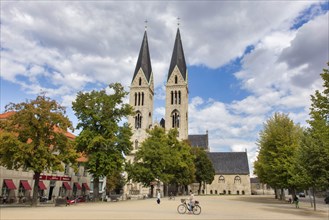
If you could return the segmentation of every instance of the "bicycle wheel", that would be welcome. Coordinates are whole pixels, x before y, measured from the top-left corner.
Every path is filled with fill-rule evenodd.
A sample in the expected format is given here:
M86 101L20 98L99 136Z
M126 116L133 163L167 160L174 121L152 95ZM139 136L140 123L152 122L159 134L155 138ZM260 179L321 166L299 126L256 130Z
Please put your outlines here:
M180 204L177 208L178 213L180 214L184 214L185 213L187 209L185 205L184 204Z
M201 212L201 207L199 205L195 205L193 208L193 214L195 215L199 215Z

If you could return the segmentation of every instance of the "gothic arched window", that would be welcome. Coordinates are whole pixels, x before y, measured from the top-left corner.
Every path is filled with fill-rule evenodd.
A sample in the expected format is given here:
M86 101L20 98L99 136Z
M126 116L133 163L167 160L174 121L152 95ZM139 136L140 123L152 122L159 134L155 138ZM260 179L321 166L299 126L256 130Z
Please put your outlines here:
M174 103L177 104L177 98L178 100L177 95L177 91L175 91L175 99Z
M141 87L141 83L142 81L140 76L139 80L139 84Z
M138 93L138 106L140 106L140 103L141 95L142 94Z
M178 79L176 74L175 79L175 84L179 83L178 82Z
M142 91L142 104L141 104L143 107L144 103L144 93Z
M172 119L172 127L175 128L179 128L180 126L180 116L178 111L176 110L174 110L171 115Z
M135 93L135 107L137 104L137 93Z
M241 178L239 176L235 176L234 181L235 184L240 184L241 182Z
M181 104L181 91L178 91L178 104Z
M174 98L173 91L171 91L171 102L172 106L174 102L173 100Z
M137 112L136 116L135 117L135 128L137 129L141 128L142 122L142 117L140 112Z

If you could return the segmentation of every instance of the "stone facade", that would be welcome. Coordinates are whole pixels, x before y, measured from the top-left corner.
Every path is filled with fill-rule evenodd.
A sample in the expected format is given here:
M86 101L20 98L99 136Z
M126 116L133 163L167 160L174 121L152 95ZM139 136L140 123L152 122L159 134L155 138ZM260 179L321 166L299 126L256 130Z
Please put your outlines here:
M151 77L151 81L148 82L144 74L142 69L140 69L135 77L131 83L130 92L129 104L134 107L135 115L128 117L128 123L131 125L133 134L131 140L133 143L133 149L132 154L134 154L138 149L140 145L145 139L147 136L146 130L151 128L153 123L152 116L153 118L153 104L154 90L153 77Z
M252 178L250 178L251 188L251 194L254 195L274 195L275 193L274 189L272 189L269 185L261 183L260 183L258 178L256 177Z
M220 175L216 174L212 183L206 185L205 194L219 194L223 195L228 194L228 195L232 194L237 195L249 195L251 194L250 187L250 179L249 175Z
M207 184L204 190L204 194L223 194L246 195L251 195L250 178L250 174L247 155L247 152L208 152L207 154L213 165L215 170L215 176L213 181L211 184Z
M165 127L166 131L167 131L173 128L177 128L179 133L178 139L183 140L188 140L188 86L187 77L185 80L182 75L182 74L177 66L176 66L170 76L167 82L166 89L166 102L165 123Z

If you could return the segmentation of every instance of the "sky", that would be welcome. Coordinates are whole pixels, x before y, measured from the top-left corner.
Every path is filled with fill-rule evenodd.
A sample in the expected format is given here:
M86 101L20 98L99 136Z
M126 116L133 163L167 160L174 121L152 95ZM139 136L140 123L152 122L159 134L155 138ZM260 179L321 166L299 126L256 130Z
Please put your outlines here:
M159 122L165 113L165 88L178 22L188 70L189 104L189 134L209 134L209 146L211 152L226 152L247 151L251 175L258 148L257 142L264 123L276 112L285 113L297 124L308 126L306 121L309 117L310 95L323 88L320 74L329 60L329 2L312 0L306 1L277 0L229 1L64 1L9 1L1 0L0 66L1 92L0 96L1 112L5 112L5 105L11 102L17 103L33 99L42 92L67 108L67 114L75 127L78 122L72 110L72 104L78 91L86 92L104 89L111 83L120 82L128 92L135 68L146 24L155 87L154 120ZM78 135L79 131L73 132Z

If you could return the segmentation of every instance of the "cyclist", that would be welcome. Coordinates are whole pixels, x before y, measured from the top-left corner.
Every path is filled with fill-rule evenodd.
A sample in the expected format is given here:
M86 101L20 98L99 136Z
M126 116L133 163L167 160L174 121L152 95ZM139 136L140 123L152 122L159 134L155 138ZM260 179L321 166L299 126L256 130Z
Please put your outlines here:
M191 189L190 191L189 201L188 205L189 213L192 213L193 208L194 204L194 195Z

